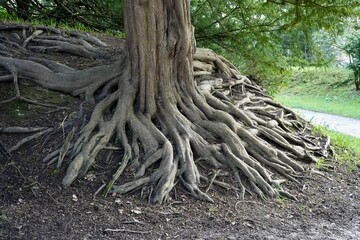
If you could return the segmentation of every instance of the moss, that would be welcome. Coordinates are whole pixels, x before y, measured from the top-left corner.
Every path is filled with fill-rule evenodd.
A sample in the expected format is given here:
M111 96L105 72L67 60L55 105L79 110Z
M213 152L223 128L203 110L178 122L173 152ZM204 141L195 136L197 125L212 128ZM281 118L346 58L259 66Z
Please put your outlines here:
M52 104L58 106L67 106L72 104L74 100L71 96L54 91L49 90L36 86L24 85L20 85L20 91L22 96L29 99L37 101L41 103ZM21 119L35 117L46 112L50 110L49 108L38 105L26 103L22 101L18 100L14 100L7 103L2 104L1 109L0 115L0 119L4 120L7 119ZM13 84L9 83L7 84L2 84L0 91L0 101L11 99L15 94Z

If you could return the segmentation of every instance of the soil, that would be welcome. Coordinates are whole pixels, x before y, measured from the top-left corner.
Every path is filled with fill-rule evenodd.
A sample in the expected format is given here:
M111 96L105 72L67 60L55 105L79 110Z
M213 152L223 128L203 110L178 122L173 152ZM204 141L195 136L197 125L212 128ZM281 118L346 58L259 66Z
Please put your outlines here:
M253 196L248 195L243 199L239 199L237 192L225 190L211 185L209 193L216 203L207 203L196 200L184 191L181 186L177 186L168 202L162 205L151 205L140 191L127 195L113 195L103 196L97 191L105 182L109 181L123 152L119 151L112 154L107 149L100 153L96 164L85 178L74 182L72 186L66 189L61 186L61 180L66 170L66 162L59 170L54 166L49 166L41 161L46 155L59 147L63 141L61 123L74 112L79 111L80 99L74 99L63 94L43 89L37 86L22 85L21 89L23 96L66 107L55 112L51 109L20 102L13 102L0 106L0 126L52 126L59 130L49 135L29 143L12 153L11 160L0 156L0 239L224 239L360 239L360 168L350 170L346 164L340 164L335 161L328 162L333 166L320 171L309 165L308 170L300 185L290 182L284 184L299 200L295 201L284 198L263 201ZM77 57L54 54L46 57L68 64L73 67L83 68L93 66L94 61ZM26 135L0 134L0 141L8 150ZM115 59L118 49L124 42L120 39L102 36L103 40L108 43ZM1 83L0 88L0 101L10 98L13 88L11 84ZM96 64L105 64L107 60L96 60ZM85 109L90 113L92 105L88 104ZM204 189L209 186L203 185Z

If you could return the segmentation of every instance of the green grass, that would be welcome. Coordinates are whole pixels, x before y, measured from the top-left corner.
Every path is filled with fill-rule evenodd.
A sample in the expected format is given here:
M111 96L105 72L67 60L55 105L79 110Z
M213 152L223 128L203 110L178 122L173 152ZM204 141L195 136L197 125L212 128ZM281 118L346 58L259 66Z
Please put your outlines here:
M274 98L278 101L289 107L296 108L304 109L335 114L348 117L360 119L360 101L350 101L345 98L338 98L334 97L332 100L322 96L302 95L287 95L279 94Z
M355 118L360 118L360 92L355 91L355 86L352 80L352 73L350 70L341 68L306 68L304 69L294 69L293 73L286 83L275 97L279 101L288 106L293 107L317 111L323 112L327 112L339 115Z
M346 165L348 171L354 171L360 167L360 138L353 137L348 135L342 134L338 132L330 130L324 127L316 127L314 130L315 133L321 133L319 134L330 136L332 143L332 147L334 148L336 156L336 161L341 165Z
M341 68L306 68L304 69L294 69L292 74L287 83L275 97L275 99L290 107L294 107L316 111L331 113L354 118L360 119L360 92L355 92L355 86L351 78L353 73L350 70ZM360 139L333 131L320 126L315 128L315 133L319 133L330 136L332 140L332 145L336 154L336 159L339 164L345 164L347 170L352 171L360 167ZM320 160L319 165L325 163Z

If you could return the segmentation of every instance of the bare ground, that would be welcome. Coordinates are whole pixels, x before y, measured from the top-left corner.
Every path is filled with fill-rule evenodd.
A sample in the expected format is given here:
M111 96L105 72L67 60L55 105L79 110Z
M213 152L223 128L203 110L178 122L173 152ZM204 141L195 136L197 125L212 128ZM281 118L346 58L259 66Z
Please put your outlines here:
M76 181L69 189L63 189L60 183L66 169L66 164L59 170L40 161L63 142L61 124L65 117L71 117L71 113L79 111L80 99L74 99L62 94L38 88L21 86L23 96L29 97L67 107L67 109L50 113L52 109L16 102L0 106L0 126L50 126L59 127L57 133L45 137L39 141L30 143L15 152L10 160L0 159L0 239L360 239L360 179L359 168L350 172L346 164L340 165L336 162L331 162L334 167L322 171L323 177L315 171L310 171L299 186L290 182L287 187L298 197L299 201L280 199L264 202L255 197L247 196L244 200L240 200L235 192L227 192L213 185L209 191L216 203L212 204L195 200L179 187L167 204L161 205L150 205L140 192L122 196L116 195L104 197L95 193L103 183L110 180L114 170L112 166L121 159L121 150L108 159L109 151L102 152L98 162L84 179ZM84 60L77 57L64 57L56 54L51 57L54 61L60 59L73 67L86 67L99 64L99 62ZM0 140L8 148L25 136L0 134ZM8 98L11 93L12 85L0 84L0 101ZM116 44L122 44L121 40L107 37L103 40L112 45L116 56ZM90 113L92 105L84 106Z

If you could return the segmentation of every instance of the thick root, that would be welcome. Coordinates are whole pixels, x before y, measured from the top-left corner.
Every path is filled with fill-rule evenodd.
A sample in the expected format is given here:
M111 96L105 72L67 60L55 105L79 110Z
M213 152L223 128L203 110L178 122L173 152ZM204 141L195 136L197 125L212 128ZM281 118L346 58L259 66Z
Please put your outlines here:
M12 79L18 91L18 76L25 76L45 87L76 95L83 95L87 99L96 103L89 121L78 132L74 128L66 134L65 143L57 150L47 156L44 160L50 164L56 163L59 168L66 159L71 160L62 184L67 187L76 179L85 175L94 163L99 152L107 147L110 142L120 143L124 151L124 155L105 191L122 194L149 187L153 189L150 193L151 201L157 203L165 202L178 181L190 195L205 201L214 202L208 193L213 184L233 191L237 190L242 197L248 192L257 194L261 198L284 196L297 199L279 185L287 179L298 183L297 177L306 169L305 164L318 161L314 155L327 156L330 143L326 141L325 148L305 135L304 126L291 109L287 108L276 102L262 89L239 72L229 61L207 49L198 49L195 55L194 73L196 77L197 87L192 88L189 84L175 85L169 98L160 99L155 110L148 114L134 108L137 103L137 87L132 84L130 67L126 55L121 56L119 61L111 65L85 70L77 70L55 62L40 59L24 60L11 58L16 52L25 51L34 43L48 46L34 48L48 51L54 48L63 50L69 45L73 50L75 43L56 29L40 27L28 35L30 29L25 26L16 27L12 29L25 29L25 37L17 36L23 41L3 53L0 59L0 81ZM73 33L71 35L82 40L77 42L84 51L96 55L82 54L88 57L98 57L102 54L98 50L103 44L85 35ZM10 152L36 137L48 133L52 129L38 128L2 128L3 132L20 131L34 134L9 150ZM122 176L128 168L134 169L135 174L132 180L124 183ZM233 181L224 181L222 177L217 179L219 170L233 177ZM57 34L54 36L42 36L47 30ZM201 181L205 181L208 185L207 189L202 190ZM209 173L214 173L213 177L209 179ZM9 47L12 40L6 40ZM76 53L67 48L68 53Z

